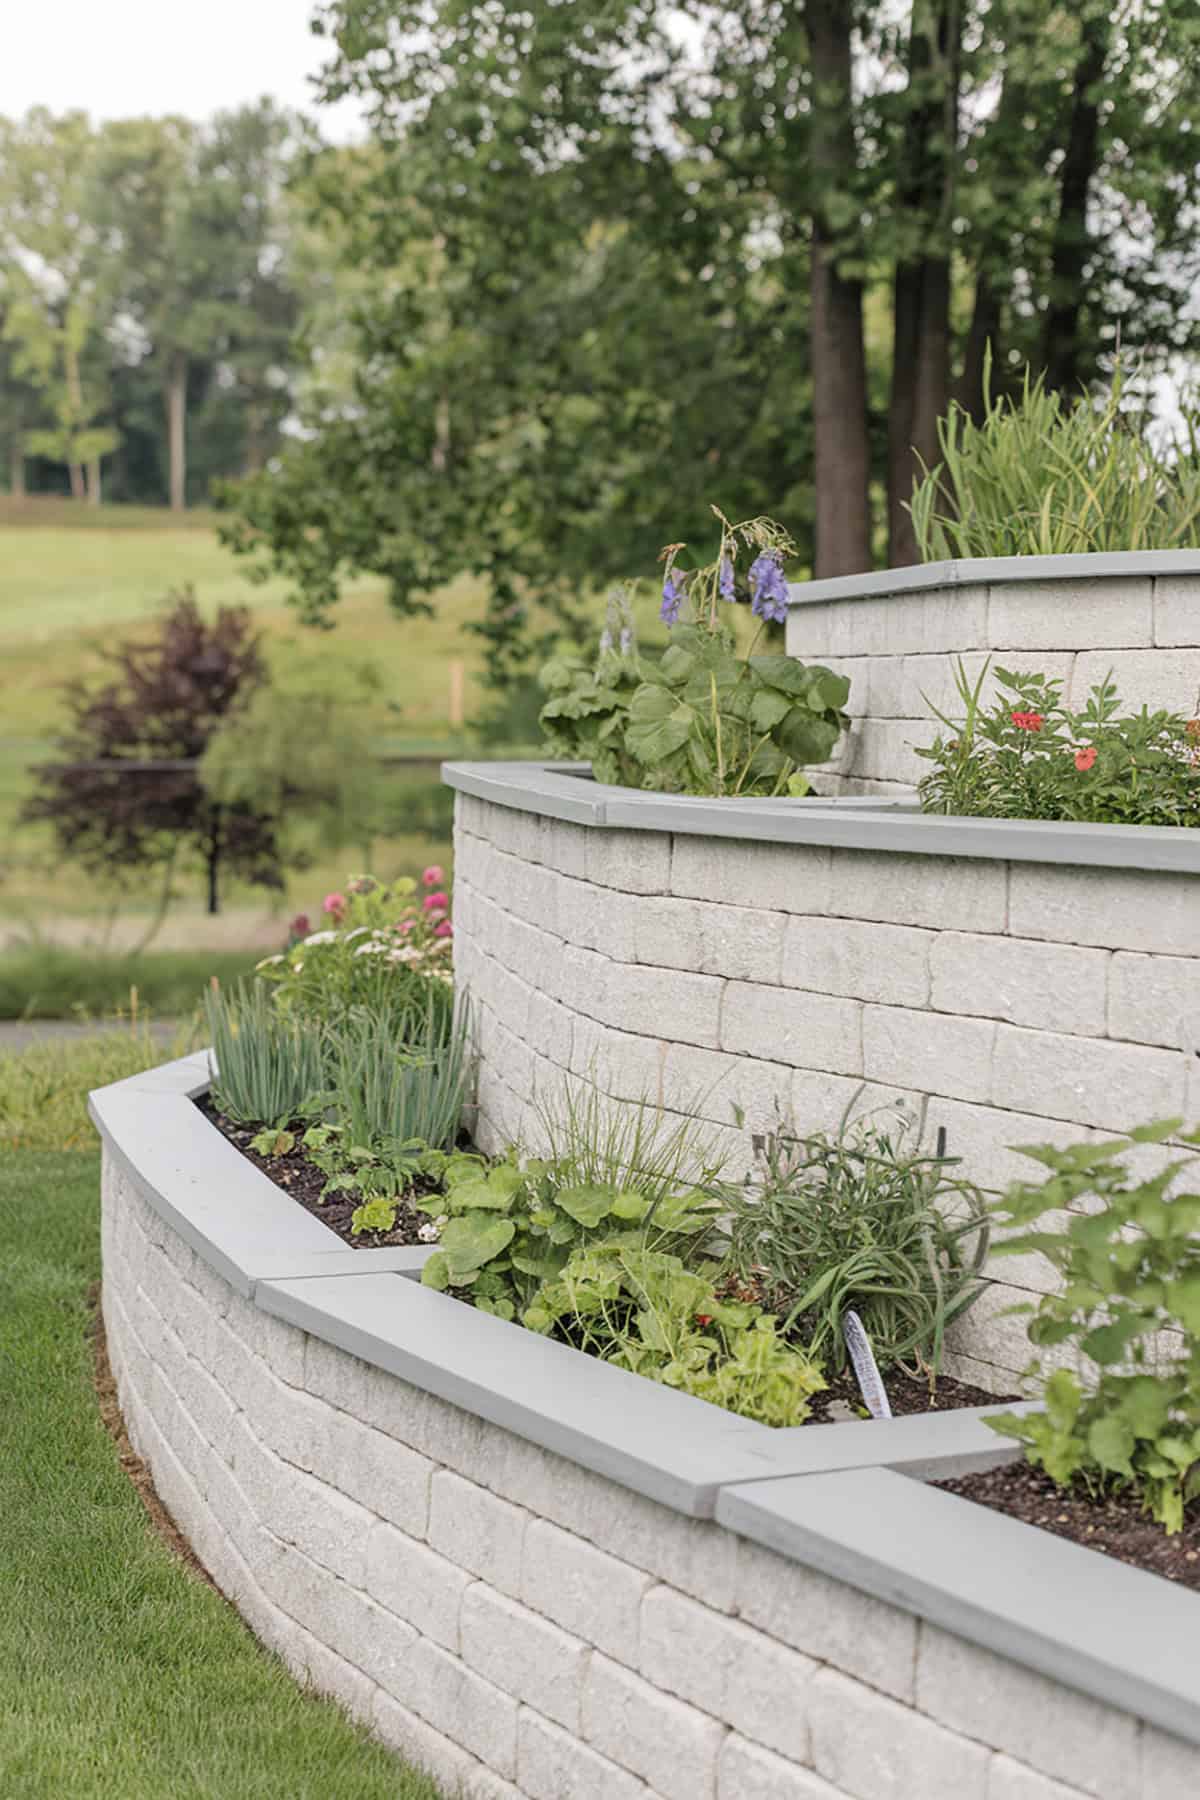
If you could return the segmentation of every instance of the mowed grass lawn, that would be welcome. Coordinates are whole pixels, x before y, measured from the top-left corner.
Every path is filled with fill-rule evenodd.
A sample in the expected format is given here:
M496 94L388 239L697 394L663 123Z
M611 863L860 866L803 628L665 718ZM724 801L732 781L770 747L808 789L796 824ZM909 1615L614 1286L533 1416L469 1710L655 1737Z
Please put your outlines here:
M152 1528L99 1416L92 1376L89 1291L100 1274L98 1215L99 1156L82 1108L85 1087L127 1073L154 1056L153 1048L124 1037L101 1045L47 1046L22 1057L0 1056L0 1608L0 1792L6 1800L343 1800L438 1800L433 1783L407 1768L332 1705L300 1690L281 1663L263 1651L222 1598L187 1570Z

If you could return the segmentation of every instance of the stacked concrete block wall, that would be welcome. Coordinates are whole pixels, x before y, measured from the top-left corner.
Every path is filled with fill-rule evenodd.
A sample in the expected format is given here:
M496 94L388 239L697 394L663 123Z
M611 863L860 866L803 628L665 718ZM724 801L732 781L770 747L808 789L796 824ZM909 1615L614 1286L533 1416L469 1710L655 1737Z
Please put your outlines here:
M962 717L954 679L959 658L973 683L987 662L1023 673L1040 672L1061 682L1065 701L1081 711L1092 687L1111 673L1128 710L1165 707L1191 716L1200 706L1200 557L1186 555L1196 572L1044 575L1013 580L1020 565L1079 564L1084 558L1013 558L1005 570L990 564L931 565L917 585L910 570L895 573L910 578L891 587L885 574L793 586L787 628L787 650L803 660L826 663L851 678L851 729L817 784L827 793L889 794L916 783L931 766L915 753L942 730L931 709ZM1100 557L1085 559L1105 568L1171 563L1171 553L1154 558ZM974 568L992 579L973 579Z
M443 1401L257 1308L212 1271L148 1205L112 1155L106 1157L103 1221L105 1324L124 1417L165 1503L214 1579L256 1632L307 1684L336 1698L402 1755L432 1771L448 1800L915 1800L1194 1800L1196 1748L708 1522L677 1514Z
M931 1141L940 1126L969 1176L992 1188L1037 1170L1011 1146L1104 1137L1154 1118L1200 1119L1200 918L1196 875L975 858L957 858L580 826L459 794L456 833L456 972L475 1005L481 1053L479 1134L490 1151L518 1138L535 1147L565 1083L590 1082L603 1094L698 1112L736 1164L749 1158L751 1138L785 1121L801 1130L835 1128L845 1111L905 1104ZM949 1371L1006 1392L1029 1357L1023 1322L1005 1311L1045 1285L1045 1263L1033 1257L993 1262L994 1286L955 1331Z

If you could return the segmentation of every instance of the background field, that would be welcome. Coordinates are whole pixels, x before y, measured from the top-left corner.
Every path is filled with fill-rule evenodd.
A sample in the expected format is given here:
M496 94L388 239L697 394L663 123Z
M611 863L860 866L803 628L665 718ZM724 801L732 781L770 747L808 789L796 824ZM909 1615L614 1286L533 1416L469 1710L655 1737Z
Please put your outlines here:
M299 650L375 667L383 678L375 717L381 754L480 752L469 731L484 702L477 678L482 661L479 642L465 627L483 611L481 584L465 578L434 596L432 617L399 619L389 608L382 582L361 579L348 585L331 632L314 632L298 623L281 582L252 583L246 565L218 544L212 515L195 510L178 519L164 512L137 508L93 509L47 499L17 505L0 498L0 947L39 942L123 951L139 942L153 913L156 882L132 890L107 887L58 862L46 835L16 823L30 785L29 766L46 755L63 720L62 683L102 672L102 650L153 618L169 591L191 584L205 613L236 603L252 608L273 660ZM156 949L275 947L291 914L316 909L324 892L341 884L362 859L357 849L321 853L312 869L291 874L283 896L230 885L218 919L204 917L199 874L183 875L166 922L153 941ZM450 856L445 825L437 831L436 765L395 771L396 785L411 797L398 808L405 829L371 847L373 871L386 878ZM466 730L454 735L450 727L451 665L458 659L466 668ZM656 600L648 582L639 609L647 639L655 638Z

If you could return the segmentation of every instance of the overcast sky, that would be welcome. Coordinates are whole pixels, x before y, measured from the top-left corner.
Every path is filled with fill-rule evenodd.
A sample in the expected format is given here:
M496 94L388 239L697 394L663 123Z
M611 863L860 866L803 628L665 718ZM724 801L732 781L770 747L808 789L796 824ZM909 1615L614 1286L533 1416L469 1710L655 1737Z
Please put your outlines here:
M328 56L328 46L308 31L314 0L0 0L0 115L17 115L40 103L57 112L80 107L98 118L173 113L199 118L267 94L290 107L313 110L310 78ZM344 105L318 111L326 135L344 139L356 134L357 109Z

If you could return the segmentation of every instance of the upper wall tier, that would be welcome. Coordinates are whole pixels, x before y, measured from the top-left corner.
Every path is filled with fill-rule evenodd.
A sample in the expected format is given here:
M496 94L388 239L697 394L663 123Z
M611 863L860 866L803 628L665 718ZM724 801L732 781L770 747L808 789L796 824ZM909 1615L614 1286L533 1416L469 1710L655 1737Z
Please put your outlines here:
M787 650L804 660L828 663L850 677L853 726L822 784L828 790L884 794L916 782L927 769L912 747L931 743L938 729L930 704L951 715L956 713L955 661L960 656L973 681L989 656L1002 667L1060 678L1067 702L1081 708L1091 687L1111 672L1130 711L1145 705L1192 713L1200 693L1200 550L958 560L791 586L787 634Z

